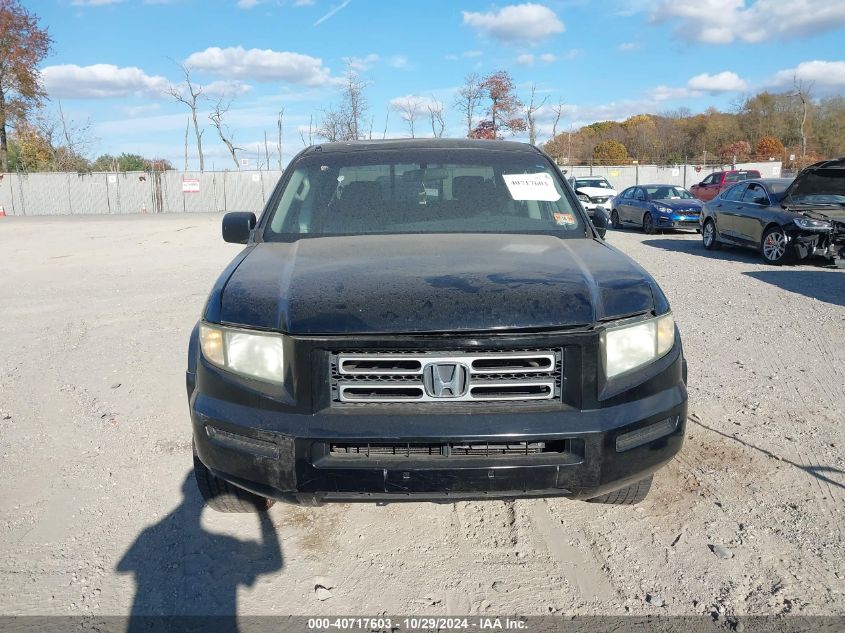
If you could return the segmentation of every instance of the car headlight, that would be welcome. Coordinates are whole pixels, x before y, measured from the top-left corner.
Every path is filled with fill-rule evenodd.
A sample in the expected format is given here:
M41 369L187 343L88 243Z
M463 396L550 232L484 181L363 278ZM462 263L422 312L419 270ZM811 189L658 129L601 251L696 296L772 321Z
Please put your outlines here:
M202 323L199 328L200 346L204 357L213 364L234 373L274 383L283 383L283 341L281 335L216 326Z
M658 213L666 214L670 214L670 216L673 212L673 209L671 207L660 205L655 205L655 208Z
M659 317L627 325L606 328L600 335L600 342L605 371L608 379L651 363L665 355L673 348L675 329L673 314L669 312Z
M813 219L805 217L798 217L793 220L794 224L801 229L810 230L829 230L832 225L828 222Z
M587 195L579 193L577 196L579 200L580 201L589 203L590 199Z

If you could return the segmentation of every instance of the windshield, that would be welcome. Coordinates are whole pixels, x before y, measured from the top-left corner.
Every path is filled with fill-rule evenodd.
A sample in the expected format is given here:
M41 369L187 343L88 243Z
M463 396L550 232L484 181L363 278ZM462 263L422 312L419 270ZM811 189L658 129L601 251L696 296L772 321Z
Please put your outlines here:
M575 188L590 187L595 188L612 189L612 187L608 181L602 178L582 179L580 178L576 180Z
M646 192L649 200L674 199L692 199L694 196L684 188L666 185L659 185L655 186L649 186L645 187Z
M314 153L297 161L276 207L271 211L264 238L278 241L330 235L393 233L551 233L566 237L585 236L585 222L566 195L554 166L538 154L479 150L381 150L319 154Z

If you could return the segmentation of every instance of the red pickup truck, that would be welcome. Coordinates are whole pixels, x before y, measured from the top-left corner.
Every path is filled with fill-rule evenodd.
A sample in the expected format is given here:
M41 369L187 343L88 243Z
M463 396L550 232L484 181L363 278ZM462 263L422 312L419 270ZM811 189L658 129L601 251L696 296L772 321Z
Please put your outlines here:
M755 170L729 170L714 172L706 177L703 181L690 187L690 192L697 198L703 201L708 201L714 198L723 189L737 182L761 177L760 171Z

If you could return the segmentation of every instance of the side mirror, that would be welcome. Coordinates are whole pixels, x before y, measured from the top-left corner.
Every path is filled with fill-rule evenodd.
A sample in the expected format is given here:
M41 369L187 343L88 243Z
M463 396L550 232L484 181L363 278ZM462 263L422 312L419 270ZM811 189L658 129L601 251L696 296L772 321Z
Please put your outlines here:
M224 241L231 243L247 244L252 230L256 224L256 217L254 213L250 212L230 212L225 215L222 222L222 233Z
M596 207L591 218L594 226L602 238L605 236L608 225L608 217L606 209L600 206L601 207Z

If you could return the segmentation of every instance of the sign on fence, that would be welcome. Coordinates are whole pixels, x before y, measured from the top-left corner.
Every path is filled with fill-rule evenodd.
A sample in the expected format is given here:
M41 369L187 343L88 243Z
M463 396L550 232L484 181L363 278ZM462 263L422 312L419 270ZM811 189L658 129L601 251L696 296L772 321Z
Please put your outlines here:
M197 179L182 179L182 193L200 193L200 181Z

